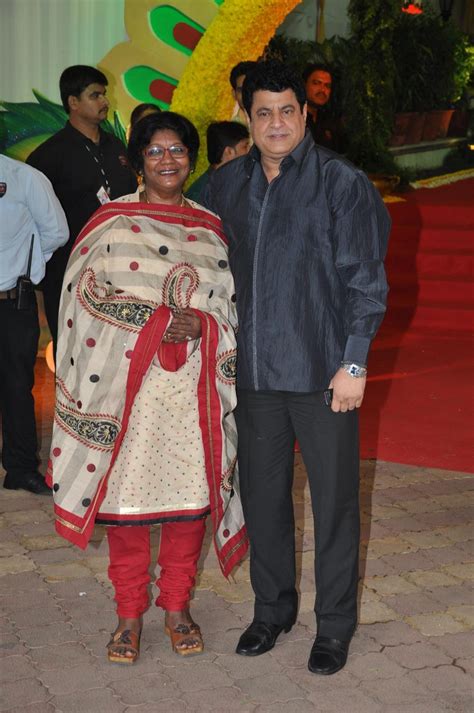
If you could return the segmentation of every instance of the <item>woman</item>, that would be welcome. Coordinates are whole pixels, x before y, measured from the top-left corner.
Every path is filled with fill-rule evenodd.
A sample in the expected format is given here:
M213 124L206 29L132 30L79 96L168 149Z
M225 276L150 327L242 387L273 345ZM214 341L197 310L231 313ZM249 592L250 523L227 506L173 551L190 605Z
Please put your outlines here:
M58 533L85 549L96 521L107 525L110 556L109 576L114 586L119 622L108 646L109 661L132 664L138 657L143 614L148 606L149 529L152 523L162 523L157 605L165 609L165 627L175 652L184 655L203 651L202 636L188 609L204 534L206 515L212 514L214 540L221 567L226 576L245 554L247 542L234 472L236 436L232 411L235 405L235 300L226 247L219 219L196 203L183 199L182 188L195 162L199 144L197 130L187 119L170 111L145 116L132 131L129 146L130 162L143 178L141 191L100 207L79 235L68 264L60 313L56 411L48 479L55 497L56 528Z

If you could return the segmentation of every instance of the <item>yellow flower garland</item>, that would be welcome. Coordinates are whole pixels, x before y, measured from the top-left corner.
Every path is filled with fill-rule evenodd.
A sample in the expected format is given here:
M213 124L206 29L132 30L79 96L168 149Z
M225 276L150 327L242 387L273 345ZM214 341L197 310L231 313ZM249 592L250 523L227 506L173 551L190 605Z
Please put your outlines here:
M188 117L197 126L201 140L201 148L195 176L199 175L207 168L206 149L206 128L211 121L230 119L233 103L229 82L230 71L239 61L250 60L257 60L281 23L292 9L298 4L299 0L226 0L211 23L188 61L172 99L171 109Z

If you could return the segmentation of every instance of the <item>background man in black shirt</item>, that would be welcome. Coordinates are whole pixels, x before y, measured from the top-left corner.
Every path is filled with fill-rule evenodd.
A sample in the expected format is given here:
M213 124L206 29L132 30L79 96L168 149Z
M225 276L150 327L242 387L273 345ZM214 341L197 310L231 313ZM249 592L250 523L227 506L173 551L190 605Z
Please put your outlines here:
M307 103L307 125L316 143L339 153L343 151L343 140L340 122L334 115L330 107L330 102L333 89L333 77L330 68L323 64L309 64L303 72L303 80L305 84Z
M234 275L239 322L237 362L239 465L242 500L251 546L251 580L255 595L254 620L240 638L236 653L253 657L271 649L282 630L289 631L297 616L294 516L292 498L294 436L299 440L311 489L316 545L315 569L317 584L316 610L317 636L307 665L314 674L333 674L345 665L350 641L357 623L359 524L358 486L359 482L358 413L365 390L368 349L385 312L387 286L383 264L391 222L382 200L363 172L332 152L315 145L310 134L305 135L306 99L303 82L288 68L276 62L261 62L247 74L242 91L254 145L248 155L227 163L211 175L206 202L221 217L230 245L230 264Z
M96 68L82 65L76 65L65 69L60 78L60 92L63 105L70 118L63 129L39 146L29 157L27 162L44 173L50 180L67 217L71 237L66 245L55 252L47 267L43 287L45 310L55 349L57 340L59 304L63 278L70 252L78 234L89 218L101 204L136 190L136 178L127 161L125 148L118 138L100 128L100 123L107 118L109 103L106 97L107 77Z

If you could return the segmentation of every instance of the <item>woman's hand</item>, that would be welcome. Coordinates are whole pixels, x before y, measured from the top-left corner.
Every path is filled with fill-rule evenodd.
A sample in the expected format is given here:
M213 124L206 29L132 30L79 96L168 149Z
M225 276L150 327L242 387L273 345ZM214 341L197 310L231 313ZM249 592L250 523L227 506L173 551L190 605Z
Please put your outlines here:
M164 336L164 342L178 342L187 341L199 338L201 335L201 324L200 320L194 313L192 309L188 308L182 310L176 309L173 312L173 319Z

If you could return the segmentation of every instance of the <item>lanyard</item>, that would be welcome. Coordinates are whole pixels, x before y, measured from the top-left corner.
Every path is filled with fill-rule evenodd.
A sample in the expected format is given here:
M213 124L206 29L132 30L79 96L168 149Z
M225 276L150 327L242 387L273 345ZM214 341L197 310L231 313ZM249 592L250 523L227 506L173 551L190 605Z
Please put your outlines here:
M84 144L87 150L91 156L98 166L101 173L103 177L105 185L105 189L108 195L111 196L111 187L108 180L107 176L101 163L96 155L92 151L90 147L86 144Z

